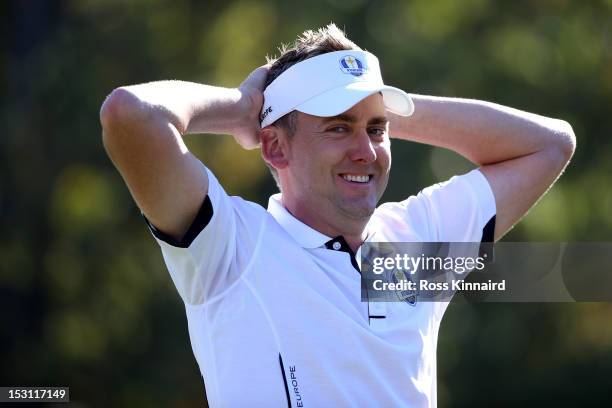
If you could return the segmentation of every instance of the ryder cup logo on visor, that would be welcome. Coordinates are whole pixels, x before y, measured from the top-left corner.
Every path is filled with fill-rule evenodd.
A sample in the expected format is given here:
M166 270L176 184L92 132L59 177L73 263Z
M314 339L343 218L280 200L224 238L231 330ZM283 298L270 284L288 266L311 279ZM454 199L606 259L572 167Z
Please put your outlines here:
M342 72L356 76L360 76L366 73L367 69L362 62L362 61L355 57L350 55L346 55L340 59L340 64Z

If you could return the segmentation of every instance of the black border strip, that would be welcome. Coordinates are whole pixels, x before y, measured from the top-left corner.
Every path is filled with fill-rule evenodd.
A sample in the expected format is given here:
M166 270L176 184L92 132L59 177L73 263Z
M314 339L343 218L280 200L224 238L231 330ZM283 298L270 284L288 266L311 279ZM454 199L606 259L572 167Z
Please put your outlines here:
M496 223L496 215L491 217L491 218L483 228L481 240L481 244L479 250L479 257L486 258L486 263L494 262L494 247L493 249L495 227Z
M189 228L183 237L179 240L174 239L165 233L159 230L152 224L149 221L143 214L143 216L149 228L155 237L164 242L175 247L184 248L188 248L195 239L208 224L212 218L213 214L213 206L207 194L204 199L203 203Z
M283 379L285 390L287 400L287 404L288 408L291 408L291 403L288 385L286 378L286 376L283 362L281 354L279 352L279 359L280 367Z

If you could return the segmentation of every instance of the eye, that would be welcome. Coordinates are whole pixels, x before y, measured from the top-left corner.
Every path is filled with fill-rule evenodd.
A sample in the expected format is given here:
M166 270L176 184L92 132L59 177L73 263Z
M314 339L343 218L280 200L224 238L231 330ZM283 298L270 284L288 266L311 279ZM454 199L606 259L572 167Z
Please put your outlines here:
M386 128L384 127L375 127L373 128L369 128L368 131L369 134L374 137L379 137L377 138L383 137L386 133Z
M329 132L338 133L344 133L349 131L348 127L344 125L335 125L330 127L326 130Z

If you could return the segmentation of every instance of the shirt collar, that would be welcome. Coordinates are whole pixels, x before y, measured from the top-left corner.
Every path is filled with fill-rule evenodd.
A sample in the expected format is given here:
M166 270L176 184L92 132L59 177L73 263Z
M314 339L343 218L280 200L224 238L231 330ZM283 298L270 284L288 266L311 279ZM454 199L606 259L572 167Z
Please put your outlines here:
M318 248L325 245L329 241L333 239L317 231L295 218L283 205L281 201L281 193L270 196L267 210L276 220L296 241L301 246L305 248Z

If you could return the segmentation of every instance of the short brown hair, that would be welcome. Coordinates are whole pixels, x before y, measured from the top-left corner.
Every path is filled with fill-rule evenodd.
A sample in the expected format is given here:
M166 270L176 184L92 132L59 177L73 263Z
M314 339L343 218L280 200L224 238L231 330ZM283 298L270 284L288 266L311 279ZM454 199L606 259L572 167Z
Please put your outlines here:
M304 31L296 40L293 44L282 44L279 48L280 56L276 58L272 57L267 57L267 61L270 66L267 78L265 83L265 87L269 86L276 78L293 65L310 58L330 52L346 50L360 50L362 49L346 37L346 34L333 23L329 23L326 27L320 28L315 31L311 30ZM297 124L295 110L276 120L273 125L283 128L291 138L295 132ZM275 169L268 165L273 176L280 189L279 177Z

